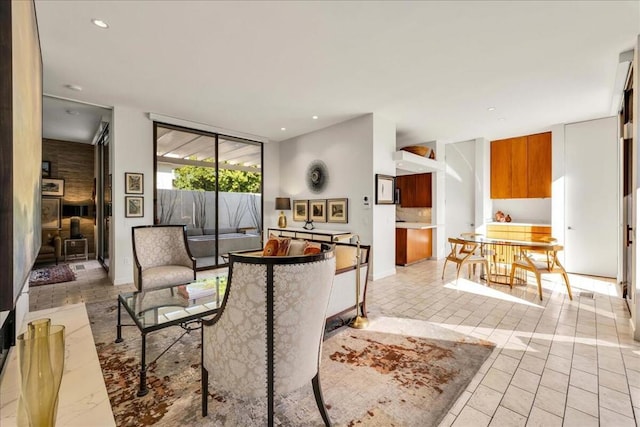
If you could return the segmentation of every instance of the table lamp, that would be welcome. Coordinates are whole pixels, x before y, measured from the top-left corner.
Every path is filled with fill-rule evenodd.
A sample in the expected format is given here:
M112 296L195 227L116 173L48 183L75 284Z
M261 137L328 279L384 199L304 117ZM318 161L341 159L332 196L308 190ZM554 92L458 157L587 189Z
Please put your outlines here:
M280 215L278 221L278 227L282 228L286 228L287 224L286 216L283 211L291 209L291 203L290 198L286 197L277 197L276 199L275 206L276 210L281 210Z

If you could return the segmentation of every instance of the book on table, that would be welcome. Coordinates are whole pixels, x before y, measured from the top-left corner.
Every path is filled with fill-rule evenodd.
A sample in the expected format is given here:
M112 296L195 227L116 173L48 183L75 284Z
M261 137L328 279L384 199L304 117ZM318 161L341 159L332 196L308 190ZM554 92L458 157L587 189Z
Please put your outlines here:
M197 299L213 295L219 290L220 282L223 278L216 278L212 279L208 279L201 281L194 282L187 285L183 285L178 287L178 293L187 299Z

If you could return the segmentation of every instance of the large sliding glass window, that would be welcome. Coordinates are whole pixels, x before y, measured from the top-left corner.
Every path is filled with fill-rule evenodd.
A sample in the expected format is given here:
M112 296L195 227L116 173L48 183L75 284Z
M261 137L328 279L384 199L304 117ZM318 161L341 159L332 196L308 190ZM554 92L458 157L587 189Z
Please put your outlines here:
M232 251L258 249L262 248L262 144L258 142L196 130L181 128L164 124L154 123L156 152L155 197L155 224L186 224L190 251L196 259L198 268L213 268L226 264L225 255Z

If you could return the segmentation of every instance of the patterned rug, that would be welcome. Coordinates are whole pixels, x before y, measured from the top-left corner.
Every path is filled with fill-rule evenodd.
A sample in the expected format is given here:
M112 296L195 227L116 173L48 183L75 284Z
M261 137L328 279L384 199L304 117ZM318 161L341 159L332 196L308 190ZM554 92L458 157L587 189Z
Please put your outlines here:
M72 281L76 280L76 275L67 264L62 264L60 265L55 265L41 268L31 271L29 283L29 286L37 286Z
M493 343L472 339L424 321L400 318L373 318L368 329L360 330L343 327L328 333L323 345L320 377L329 415L335 426L437 426L492 351ZM176 425L203 426L266 426L266 403L262 401L239 401L215 392L215 385L210 384L209 415L203 419L200 414L200 331L186 335L156 362L150 363L148 374L149 395L139 398L135 397L139 379L140 336L135 327L123 328L124 342L115 344L117 305L114 301L86 305L117 426ZM276 424L283 426L323 426L310 385L301 390L276 400ZM154 360L182 331L178 326L150 333L147 337L147 362ZM123 323L130 323L130 319L123 318Z

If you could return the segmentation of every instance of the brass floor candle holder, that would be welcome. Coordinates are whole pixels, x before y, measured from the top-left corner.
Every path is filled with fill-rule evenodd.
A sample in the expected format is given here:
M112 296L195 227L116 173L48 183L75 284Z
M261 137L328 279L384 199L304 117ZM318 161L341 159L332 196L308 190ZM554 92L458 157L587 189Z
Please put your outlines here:
M355 235L357 248L356 259L356 317L350 322L349 326L353 328L359 329L363 329L368 327L369 323L368 318L362 315L361 317L360 298L361 279L360 276L360 263L361 259L360 240L359 235Z

